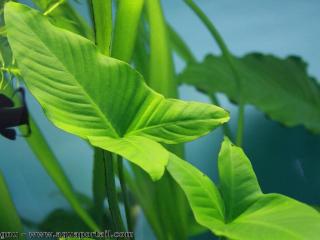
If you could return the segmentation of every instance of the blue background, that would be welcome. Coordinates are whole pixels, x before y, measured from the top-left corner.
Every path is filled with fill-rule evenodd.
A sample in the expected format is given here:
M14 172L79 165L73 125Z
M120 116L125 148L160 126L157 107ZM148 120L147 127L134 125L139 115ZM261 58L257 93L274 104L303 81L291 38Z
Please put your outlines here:
M320 36L319 19L320 2L316 0L304 1L300 0L264 1L244 0L240 1L222 0L198 0L199 5L213 21L233 53L239 56L254 51L273 54L283 57L292 54L302 56L309 64L308 72L319 79L320 75L320 49L319 42ZM263 114L250 105L246 109L247 115L245 129L244 148L252 162L264 192L279 192L311 204L320 204L320 137L311 134L301 127L287 129L277 123L266 119ZM69 205L47 175L22 138L14 142L8 141L0 138L0 169L4 174L12 196L19 212L23 217L35 221L40 221L51 211L59 207L70 209ZM54 127L44 116L38 104L29 96L28 101L33 115L37 117L38 122L65 171L77 191L91 196L92 160L93 153L85 142ZM165 14L168 20L181 35L192 49L198 60L202 60L207 53L219 53L219 50L206 29L199 20L181 0L163 0ZM187 145L187 159L211 177L216 180L216 160L222 137L221 129ZM183 99L209 102L208 98L188 86L180 86L180 94ZM141 218L138 225L137 239L151 240L150 231L146 225L145 220ZM237 115L237 108L228 102L225 97L219 96L224 107L231 111L231 124L234 132ZM175 63L178 70L183 69L183 63L175 57ZM83 10L85 6L81 4L76 6L87 19L87 13ZM198 239L205 239L204 235Z

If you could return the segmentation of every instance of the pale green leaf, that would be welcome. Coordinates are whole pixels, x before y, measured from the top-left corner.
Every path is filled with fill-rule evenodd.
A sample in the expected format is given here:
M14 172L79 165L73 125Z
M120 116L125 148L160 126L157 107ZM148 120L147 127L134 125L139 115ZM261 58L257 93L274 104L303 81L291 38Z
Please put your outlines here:
M146 86L141 75L135 71L126 63L102 55L91 41L73 33L53 26L49 21L38 12L21 4L10 3L5 6L5 16L8 32L8 38L22 75L29 89L42 106L48 118L58 127L87 140L95 146L100 147L126 157L150 173L154 179L158 179L163 173L167 160L165 152L162 146L154 141L172 144L193 140L208 133L215 128L229 119L229 115L226 111L218 107L202 103L188 102L172 99L166 99ZM153 149L152 162L140 157L149 153L148 148ZM137 141L141 141L144 145L140 147ZM118 148L118 143L126 148Z
M98 146L111 152L116 153L120 155L129 160L133 159L134 163L140 166L152 176L157 176L162 175L164 166L167 164L168 152L157 143L153 141L143 137L137 136L129 136L124 138L95 137L90 140L90 143L95 146Z
M10 194L8 190L3 176L1 172L0 173L0 202L1 200L0 209L0 214L1 212L0 221L0 233L3 232L22 232L23 230L20 219L13 203Z
M218 165L220 184L220 188L222 195L224 199L226 210L226 220L228 221L233 219L237 217L260 197L262 193L258 182L253 169L249 160L241 148L235 146L231 143L229 139L225 138L220 151L218 161Z
M221 196L217 188L213 182L204 174L194 167L189 163L183 160L172 154L171 153L167 169L171 175L180 186L185 193L195 216L196 221L200 224L212 230L213 228L215 233L222 233L224 226L224 219L225 213L224 204Z
M320 215L317 211L310 207L295 200L279 194L266 194L260 198L241 215L231 223L227 225L226 232L225 234L232 239L258 240L315 240L319 239L320 233Z
M56 157L50 148L40 129L37 125L34 119L29 112L29 121L32 133L29 137L25 138L29 146L33 152L48 174L74 210L79 216L82 220L85 223L89 226L91 230L98 230L97 226L90 216L82 207L80 203L68 178L67 178ZM9 45L6 38L1 37L0 42L0 50L3 55L4 61L6 64L6 66L12 64L12 53ZM5 79L6 87L4 91L8 96L12 96L14 90L11 84ZM21 132L25 132L24 126L20 127ZM15 104L20 104L16 97L15 99ZM0 21L0 25L3 23ZM2 14L1 19L2 21Z
M228 65L223 58L211 55L207 56L203 62L189 65L184 71L180 77L181 82L194 85L199 89L210 94L217 92L223 92L234 101L238 101L238 97L241 95L244 102L250 104L254 105L259 109L264 112L272 119L280 122L287 126L291 127L299 125L303 125L308 129L316 133L320 133L320 88L314 79L307 74L306 64L299 58L294 56L283 59L270 55L257 54L249 54L241 58L234 58L235 66L240 75L240 91Z
M232 145L230 141L226 139L223 144L218 163L219 167L220 182L222 183L222 189L224 205L217 190L212 181L191 165L176 157L170 158L169 163L167 167L170 173L182 188L186 195L198 223L211 230L214 234L236 240L306 240L317 240L320 235L320 214L312 207L280 194L262 194L259 187L251 165L249 161L240 148ZM225 205L225 211L218 211ZM225 213L229 214L228 219Z

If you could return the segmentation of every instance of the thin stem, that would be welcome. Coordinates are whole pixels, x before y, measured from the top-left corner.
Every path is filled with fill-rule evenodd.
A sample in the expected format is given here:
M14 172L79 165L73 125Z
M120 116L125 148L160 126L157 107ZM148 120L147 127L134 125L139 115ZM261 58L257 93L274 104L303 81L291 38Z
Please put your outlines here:
M243 139L244 127L244 122L245 110L245 106L244 104L240 104L238 110L238 125L236 139L236 143L238 146L242 146Z
M58 1L48 8L43 14L45 16L49 15L51 13L62 4L66 1L64 0L60 0Z
M0 67L0 70L3 71L7 72L16 76L21 76L21 74L20 69L19 69L15 67L7 67L9 68L5 67Z
M123 200L125 208L126 217L128 230L129 232L133 232L132 220L131 215L130 206L128 198L127 186L126 185L123 166L123 161L122 157L119 157L118 160L118 174L121 188L122 192Z
M228 123L226 123L222 125L223 129L223 131L224 135L231 139L232 139L232 134L229 126ZM211 100L212 103L218 106L220 106L220 102L219 101L215 95L216 94L210 94L209 96Z
M107 197L113 225L113 231L122 232L124 231L124 227L119 206L118 203L118 198L116 188L115 178L114 167L114 163L117 159L117 155L106 151L104 151L104 161L105 175L106 187Z
M198 6L191 0L184 0L186 3L197 15L208 29L211 34L217 43L220 49L221 49L222 55L229 66L235 78L239 94L238 98L239 102L238 126L237 133L237 143L242 143L243 132L244 126L244 105L241 94L241 78L238 71L237 70L234 61L234 59L221 36L218 31L210 20Z

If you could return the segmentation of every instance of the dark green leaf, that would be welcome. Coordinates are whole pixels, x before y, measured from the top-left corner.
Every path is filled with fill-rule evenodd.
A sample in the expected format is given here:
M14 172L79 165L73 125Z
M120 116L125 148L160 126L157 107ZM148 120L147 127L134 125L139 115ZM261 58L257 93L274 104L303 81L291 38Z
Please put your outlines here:
M228 65L222 57L218 57L211 55L207 56L203 62L189 65L181 75L180 80L181 82L194 85L199 89L210 94L217 92L222 92L236 102L239 98L240 94L246 103L254 105L273 119L291 127L299 125L303 125L308 129L316 133L320 133L320 90L319 86L314 79L307 74L307 66L299 57L290 57L283 59L270 55L266 55L255 53L249 54L241 58L235 58L235 65L237 70L240 74L241 80L240 89L238 89L236 82Z

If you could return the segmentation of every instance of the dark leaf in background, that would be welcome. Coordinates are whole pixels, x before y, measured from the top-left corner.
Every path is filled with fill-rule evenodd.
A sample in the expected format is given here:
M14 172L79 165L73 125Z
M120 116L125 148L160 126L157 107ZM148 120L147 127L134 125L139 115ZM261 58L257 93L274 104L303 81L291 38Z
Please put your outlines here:
M189 64L180 76L180 82L190 84L201 90L211 94L218 92L225 93L232 101L238 101L241 93L244 102L255 106L260 110L264 112L272 119L290 127L302 125L313 132L320 133L320 89L314 78L310 77L307 72L307 65L300 57L292 56L283 59L270 55L266 55L258 53L252 53L240 58L235 58L235 65L240 74L241 78L240 86L238 86L228 65L221 56L208 55L202 63Z

